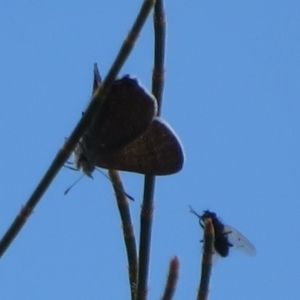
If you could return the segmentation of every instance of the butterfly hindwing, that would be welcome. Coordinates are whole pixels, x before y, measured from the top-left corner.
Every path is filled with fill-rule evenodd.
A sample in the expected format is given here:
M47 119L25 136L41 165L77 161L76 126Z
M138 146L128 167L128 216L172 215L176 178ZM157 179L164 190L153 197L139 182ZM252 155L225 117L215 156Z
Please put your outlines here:
M151 124L145 132L123 148L110 152L97 152L97 155L94 160L96 166L104 168L108 168L145 174L166 175L178 172L182 167L184 159L183 151L180 142L176 135L166 122L159 118L155 118Z

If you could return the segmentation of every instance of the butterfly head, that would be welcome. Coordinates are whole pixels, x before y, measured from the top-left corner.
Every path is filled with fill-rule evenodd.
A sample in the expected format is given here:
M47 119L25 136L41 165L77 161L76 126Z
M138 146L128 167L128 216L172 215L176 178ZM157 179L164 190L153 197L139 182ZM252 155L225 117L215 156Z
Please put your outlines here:
M74 164L76 168L76 169L80 170L87 176L91 178L93 178L92 174L95 169L95 165L91 162L87 154L85 149L82 145L80 141L76 146L74 152L74 156L75 156L74 160Z

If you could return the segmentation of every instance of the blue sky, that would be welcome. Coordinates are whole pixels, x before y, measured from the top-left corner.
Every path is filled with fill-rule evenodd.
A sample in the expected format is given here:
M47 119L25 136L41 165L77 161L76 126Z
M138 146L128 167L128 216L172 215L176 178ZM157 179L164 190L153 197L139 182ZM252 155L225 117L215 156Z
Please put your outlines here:
M158 299L162 292L169 260L176 254L180 261L180 274L175 299L195 299L198 282L202 233L195 217L188 211L188 204L199 212L205 209L216 211L225 222L237 228L256 246L257 255L253 258L234 252L226 259L219 260L213 270L209 299L299 299L300 242L297 231L300 226L300 101L299 97L300 59L300 2L295 0L287 1L230 1L171 1L166 2L167 32L166 61L166 77L162 115L169 122L180 137L184 146L186 161L183 170L176 175L157 178L149 283L149 299ZM2 1L0 8L0 86L1 98L0 137L1 141L0 234L4 233L43 175L57 151L78 121L89 100L91 90L93 62L97 62L102 75L106 74L140 6L140 1L91 1L81 3L70 1ZM122 237L120 220L109 181L98 173L93 180L85 178L65 197L63 191L81 175L68 169L62 169L26 224L0 262L1 299L128 299L127 264ZM151 83L153 40L152 19L148 20L132 54L119 74L136 75L149 90ZM137 200L130 205L137 236L142 192L143 176L123 172L123 177L127 192Z

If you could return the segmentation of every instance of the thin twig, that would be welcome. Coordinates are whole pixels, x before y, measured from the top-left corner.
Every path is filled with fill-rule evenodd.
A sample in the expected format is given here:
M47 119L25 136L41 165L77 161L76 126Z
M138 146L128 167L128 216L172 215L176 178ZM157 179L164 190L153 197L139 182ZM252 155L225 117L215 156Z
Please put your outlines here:
M141 29L153 6L155 1L153 0L145 0L142 5L139 13L114 62L102 84L93 95L92 99L86 111L66 142L58 152L51 165L30 197L0 241L0 257L2 256L21 229L37 204L45 192L60 169L64 164L74 149L79 139L87 128L94 116L100 111L106 95L110 87L113 83L117 75L132 49Z
M139 259L138 282L136 300L143 300L147 298L147 287L149 268L150 249L151 241L151 234L153 211L153 198L155 186L155 176L150 175L146 175L144 181L144 190L140 221L141 225L140 236ZM164 66L165 24L163 5L162 0L157 0L154 9L154 33L155 37L154 54L154 67L152 81L152 94L156 97L158 105L158 114L160 114L160 110L162 99Z
M167 281L165 287L164 293L161 299L162 300L171 300L173 297L175 290L177 282L179 269L179 261L177 257L174 257L171 261L170 263Z
M213 223L212 225L212 220L209 218L207 218L203 220L204 224L204 241L202 261L202 265L201 278L199 287L198 291L197 300L206 300L208 299L209 287L210 275L211 277L212 264L214 249L214 241L215 237Z
M158 115L160 115L161 108L162 102L162 96L164 84L164 78L165 72L164 68L165 48L165 42L166 22L164 9L162 0L158 0L154 8L154 14L153 18L155 35L155 46L154 67L152 77L152 94L156 97L158 104Z
M127 254L128 264L128 269L129 281L131 293L131 299L134 299L136 289L137 281L137 257L136 240L134 234L133 226L131 220L130 212L127 198L126 198L124 190L119 174L116 170L112 170L108 170L111 181L112 181L116 197L118 207L122 222L123 233L126 250Z
M153 198L154 192L155 176L147 176L146 174L144 182L144 190L143 201L140 220L141 224L140 235L139 260L138 279L138 286L137 291L136 300L143 300L147 298L147 285L149 266L150 247L151 241L151 231L153 212Z

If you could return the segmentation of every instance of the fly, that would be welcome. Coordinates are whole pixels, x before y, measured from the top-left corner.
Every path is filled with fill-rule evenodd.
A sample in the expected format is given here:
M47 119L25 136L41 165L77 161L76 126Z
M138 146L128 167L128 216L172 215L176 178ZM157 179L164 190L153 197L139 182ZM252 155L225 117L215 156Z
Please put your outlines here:
M194 214L199 218L200 227L204 228L204 220L208 218L212 219L213 228L214 226L215 236L214 247L216 252L222 257L227 257L231 248L232 247L241 251L246 254L250 256L254 256L256 254L256 250L252 243L237 230L229 225L225 225L214 212L207 210L206 209L202 215L197 214L190 206L190 211Z

